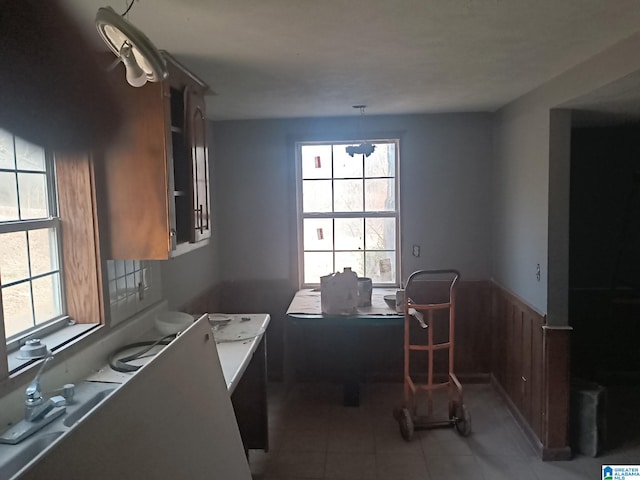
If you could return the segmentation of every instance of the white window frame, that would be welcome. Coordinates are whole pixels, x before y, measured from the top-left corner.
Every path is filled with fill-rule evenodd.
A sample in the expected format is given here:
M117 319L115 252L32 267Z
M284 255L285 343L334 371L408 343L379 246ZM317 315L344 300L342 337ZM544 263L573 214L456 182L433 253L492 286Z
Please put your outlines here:
M44 150L45 172L47 195L48 217L35 219L4 221L0 223L0 233L24 232L47 228L53 229L55 233L57 268L44 274L32 275L29 271L29 277L12 283L7 283L4 287L32 281L39 278L48 276L52 273L57 273L56 284L57 300L61 314L47 320L43 321L9 336L3 335L6 346L5 352L8 362L8 374L13 373L32 361L21 357L18 350L28 340L32 338L40 338L47 344L48 349L53 349L86 330L93 328L92 324L77 325L68 315L67 310L64 280L64 269L62 241L62 230L58 208L55 160L52 152ZM0 168L2 172L17 173L34 173L30 170L22 170L14 164L14 168ZM0 319L2 332L6 332L4 325L4 310L0 307ZM57 332L70 328L69 334L64 334L60 336ZM31 301L31 310L33 315L34 299L32 294ZM20 207L20 194L18 190L18 212ZM2 293L0 289L0 305L2 305ZM0 371L0 379L6 373ZM12 134L14 145L16 136Z
M394 218L396 223L395 242L395 278L393 283L374 283L373 287L383 287L392 288L400 286L402 276L401 267L401 245L400 238L401 226L400 221L401 217L400 210L400 138L386 138L367 141L373 144L380 143L395 143L395 163L395 211L372 211L307 213L303 212L303 198L302 157L301 150L304 145L323 145L340 146L357 145L363 142L359 140L334 140L300 141L295 142L296 192L296 207L297 221L296 225L298 254L297 259L298 282L299 288L314 288L319 286L319 281L315 283L305 283L304 278L304 246L303 223L306 218L365 218ZM353 157L363 157L363 155L356 155ZM335 246L332 251L335 255ZM334 179L332 171L331 179Z
M60 220L58 213L57 196L55 176L55 164L52 152L44 150L45 161L47 196L49 214L47 218L0 222L0 234L15 232L21 232L47 228L55 229L57 262L58 268L44 274L31 276L22 280L4 285L5 287L31 281L54 273L58 273L57 280L58 301L62 314L14 334L6 338L7 352L12 352L18 349L28 338L43 337L74 322L67 315L64 290L64 277L62 257L62 238ZM0 172L19 173L33 173L33 171L18 169L0 168ZM4 330L4 321L3 310L0 308L0 321ZM18 212L20 207L20 195L18 190ZM32 294L31 301L32 314L34 306ZM13 136L15 145L15 136Z

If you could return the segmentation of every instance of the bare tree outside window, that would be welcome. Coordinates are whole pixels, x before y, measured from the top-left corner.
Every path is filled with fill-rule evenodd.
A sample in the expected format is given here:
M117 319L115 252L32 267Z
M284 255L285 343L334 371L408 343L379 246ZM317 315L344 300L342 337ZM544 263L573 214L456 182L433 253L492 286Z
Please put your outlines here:
M64 315L59 256L59 220L56 207L53 176L53 161L42 148L31 144L0 129L0 293L2 301L1 323L8 339L24 333L34 328Z

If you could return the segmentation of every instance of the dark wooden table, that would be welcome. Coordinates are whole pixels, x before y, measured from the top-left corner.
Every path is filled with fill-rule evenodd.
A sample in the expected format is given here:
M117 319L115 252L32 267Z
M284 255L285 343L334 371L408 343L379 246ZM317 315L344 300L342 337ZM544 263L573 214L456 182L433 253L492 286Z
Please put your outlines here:
M287 312L287 324L285 330L285 383L290 385L295 379L295 372L293 365L296 361L292 346L293 338L291 334L292 327L298 328L321 329L331 327L338 327L339 334L335 339L337 348L343 368L342 374L343 386L343 405L348 406L360 406L360 385L361 375L360 354L362 346L360 330L364 328L372 328L392 325L402 327L404 316L389 307L384 301L384 295L395 295L396 289L374 288L372 295L372 305L368 307L360 307L356 313L344 315L321 313L320 292L308 289L297 292Z

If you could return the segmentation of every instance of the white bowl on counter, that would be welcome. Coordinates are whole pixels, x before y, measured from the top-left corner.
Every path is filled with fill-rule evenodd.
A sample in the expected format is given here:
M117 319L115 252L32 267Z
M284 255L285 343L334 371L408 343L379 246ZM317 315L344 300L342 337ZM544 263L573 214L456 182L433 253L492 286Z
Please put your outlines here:
M164 335L172 335L184 330L194 323L194 318L192 315L182 312L170 311L160 313L156 316L155 323L157 330Z

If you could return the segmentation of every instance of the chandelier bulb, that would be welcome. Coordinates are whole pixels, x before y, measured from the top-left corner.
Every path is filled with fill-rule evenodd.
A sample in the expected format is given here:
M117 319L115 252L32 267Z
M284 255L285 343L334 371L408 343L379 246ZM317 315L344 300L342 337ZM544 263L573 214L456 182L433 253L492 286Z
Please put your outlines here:
M120 49L120 57L126 68L126 79L129 84L134 87L141 87L146 84L147 80L146 74L139 65L136 60L130 44L126 41Z

